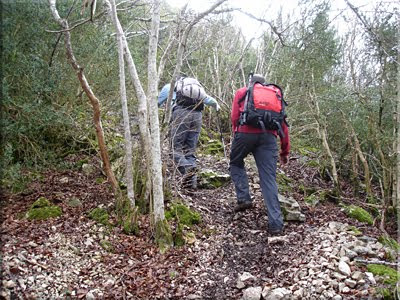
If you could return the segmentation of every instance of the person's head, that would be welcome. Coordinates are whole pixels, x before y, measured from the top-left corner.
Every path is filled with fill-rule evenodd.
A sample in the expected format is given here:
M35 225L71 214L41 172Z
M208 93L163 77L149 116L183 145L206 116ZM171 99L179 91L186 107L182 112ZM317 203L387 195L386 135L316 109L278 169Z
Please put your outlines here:
M263 75L259 74L253 74L251 81L253 83L258 82L262 84L265 83L265 79Z

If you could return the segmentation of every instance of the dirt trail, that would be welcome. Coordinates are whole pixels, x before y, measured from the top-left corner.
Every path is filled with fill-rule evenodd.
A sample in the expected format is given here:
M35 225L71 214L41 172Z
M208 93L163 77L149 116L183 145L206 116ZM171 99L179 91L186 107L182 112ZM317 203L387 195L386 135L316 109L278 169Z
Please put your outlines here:
M88 177L77 171L53 172L48 171L22 194L5 196L3 202L1 232L2 258L2 284L1 299L15 298L19 299L36 298L51 299L69 296L73 298L103 299L241 299L243 291L237 287L237 277L245 271L253 275L252 286L285 286L293 283L293 276L287 272L308 262L309 255L315 245L309 237L331 221L349 221L337 206L329 203L311 210L299 201L306 218L305 223L287 223L285 229L287 243L268 244L267 222L263 199L255 195L255 208L237 214L233 213L235 198L232 183L217 189L201 189L194 192L180 191L186 203L201 213L203 222L195 228L196 242L161 254L152 241L152 232L147 215L140 218L140 237L125 236L118 227L108 228L97 224L86 216L89 210L100 205L107 207L113 200L108 184L96 183L96 173ZM62 207L64 216L46 221L30 222L22 218L28 208L41 195ZM222 173L227 171L226 162L218 162L205 158L201 162L201 168L209 168ZM71 198L77 198L82 202L82 206L72 207L67 204ZM369 235L378 234L375 229L369 228ZM111 249L107 249L106 245L111 245Z

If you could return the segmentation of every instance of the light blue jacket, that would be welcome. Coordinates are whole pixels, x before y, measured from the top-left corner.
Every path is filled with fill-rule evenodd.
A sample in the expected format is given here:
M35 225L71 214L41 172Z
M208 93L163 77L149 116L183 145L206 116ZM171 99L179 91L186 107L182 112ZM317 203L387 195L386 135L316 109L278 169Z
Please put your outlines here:
M158 105L159 107L167 100L170 88L170 84L165 84L167 85L164 85L159 94L158 99ZM212 97L207 95L207 96L203 101L204 104L210 106L214 107L217 110L219 110L219 105L216 100ZM172 100L174 103L176 98L176 94L174 91L173 94Z

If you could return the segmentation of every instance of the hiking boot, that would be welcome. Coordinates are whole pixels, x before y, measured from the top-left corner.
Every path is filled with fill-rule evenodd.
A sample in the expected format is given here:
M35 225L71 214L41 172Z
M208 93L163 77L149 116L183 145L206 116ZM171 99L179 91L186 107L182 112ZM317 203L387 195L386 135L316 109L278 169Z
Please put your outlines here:
M253 203L251 201L248 201L244 202L238 203L234 209L235 212L238 212L243 211L247 209L249 209L253 207Z
M187 177L182 180L182 186L183 188L192 189L197 189L197 175L192 175Z
M186 171L185 167L184 166L180 166L177 168L179 172L181 175L185 175Z
M268 232L270 236L279 236L283 235L283 227L281 228L273 229L269 229Z
M196 170L195 168L191 168L189 172L186 172L186 173L182 179L182 186L185 188L193 189L197 189L197 177Z

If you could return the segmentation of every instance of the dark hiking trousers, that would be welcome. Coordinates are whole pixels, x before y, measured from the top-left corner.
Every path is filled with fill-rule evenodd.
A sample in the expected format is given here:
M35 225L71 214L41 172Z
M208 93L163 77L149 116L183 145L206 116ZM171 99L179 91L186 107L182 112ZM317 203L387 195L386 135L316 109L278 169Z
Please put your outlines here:
M196 167L196 156L195 156L197 144L198 142L202 124L202 112L193 110L189 108L185 108L180 106L176 106L173 111L172 115L171 134L173 153L173 159L178 168L182 167L185 169L192 169Z
M280 230L283 226L283 222L282 215L278 198L278 189L276 181L276 173L278 154L277 137L271 133L244 133L236 132L231 148L230 159L230 171L232 180L234 184L238 203L252 201L250 195L248 179L244 163L244 159L250 152L254 156L259 174L261 187L265 205L268 214L269 230Z

